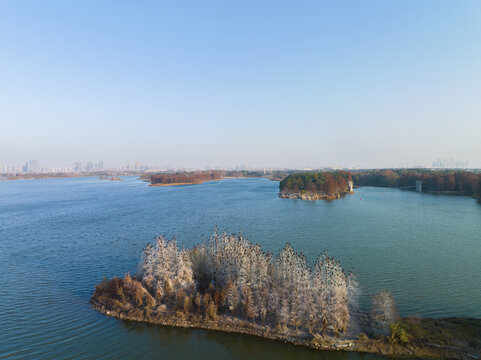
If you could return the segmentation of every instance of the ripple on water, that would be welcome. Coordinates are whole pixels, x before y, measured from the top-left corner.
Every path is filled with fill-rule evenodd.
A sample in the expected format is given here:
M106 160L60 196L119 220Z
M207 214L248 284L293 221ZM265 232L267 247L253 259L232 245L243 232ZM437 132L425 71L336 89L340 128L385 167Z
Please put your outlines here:
M476 280L481 270L481 206L469 198L423 195L389 189L359 188L356 194L334 202L309 202L279 199L276 195L278 183L263 179L231 180L177 188L151 188L131 177L119 182L103 182L93 178L42 180L32 182L1 182L0 188L0 282L3 286L0 295L0 358L51 359L73 358L98 359L185 359L293 359L373 359L377 357L339 353L321 353L247 337L201 331L152 326L110 319L91 309L88 302L95 285L105 276L122 275L126 272L135 272L140 254L145 242L160 234L175 235L187 246L197 243L201 234L209 234L215 225L231 233L242 229L244 235L275 253L287 241L313 261L320 252L327 249L348 268L356 268L363 292L360 305L368 309L369 300L374 292L387 288L393 291L402 314L416 314L424 316L481 316L478 300L481 296L481 282Z

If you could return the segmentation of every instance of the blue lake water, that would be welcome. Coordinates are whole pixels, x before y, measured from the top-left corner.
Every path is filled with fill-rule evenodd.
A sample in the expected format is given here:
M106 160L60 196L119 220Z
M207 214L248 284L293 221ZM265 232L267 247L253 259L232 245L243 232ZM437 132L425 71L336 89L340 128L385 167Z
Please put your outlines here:
M187 248L199 241L202 234L208 235L216 225L222 230L233 232L240 230L253 242L259 243L268 251L276 252L288 241L312 262L323 249L340 260L346 269L355 268L362 289L361 306L368 310L371 294L382 289L392 289L401 313L434 317L465 316L481 318L481 205L471 198L433 195L390 189L358 188L355 194L336 201L306 201L277 198L278 183L263 179L232 179L192 186L150 187L132 176L120 182L103 181L94 178L0 181L0 305L0 357L47 359L57 358L122 359L152 358L175 359L244 359L248 358L271 359L375 359L369 355L317 352L250 337L146 325L111 319L91 309L88 302L94 287L103 277L135 272L144 243L161 234L176 236Z

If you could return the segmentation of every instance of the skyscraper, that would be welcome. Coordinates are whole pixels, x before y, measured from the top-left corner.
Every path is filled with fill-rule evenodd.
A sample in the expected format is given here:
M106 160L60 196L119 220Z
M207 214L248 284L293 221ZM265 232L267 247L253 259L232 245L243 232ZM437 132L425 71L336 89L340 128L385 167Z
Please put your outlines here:
M37 173L38 171L38 160L32 160L29 162L28 171L30 173Z

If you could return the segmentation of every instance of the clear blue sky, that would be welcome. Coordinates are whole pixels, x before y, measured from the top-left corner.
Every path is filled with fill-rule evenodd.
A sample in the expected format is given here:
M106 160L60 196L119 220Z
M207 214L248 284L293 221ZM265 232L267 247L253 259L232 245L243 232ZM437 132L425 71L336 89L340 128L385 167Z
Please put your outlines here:
M103 161L113 165L134 161L185 167L226 166L245 163L254 166L316 166L337 164L368 167L397 166L401 163L428 164L440 156L470 161L470 165L481 166L481 1L237 1L0 1L0 163L13 165L37 158L41 165L67 165L75 161Z

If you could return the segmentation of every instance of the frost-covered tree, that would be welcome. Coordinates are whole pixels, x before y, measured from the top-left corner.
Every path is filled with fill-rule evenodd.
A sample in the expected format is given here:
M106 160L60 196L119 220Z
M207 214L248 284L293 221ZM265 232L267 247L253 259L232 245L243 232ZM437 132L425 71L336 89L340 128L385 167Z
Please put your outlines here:
M164 237L157 237L155 246L147 244L144 250L144 257L140 267L140 275L143 283L146 288L151 289L158 300L161 300L165 298L165 302L169 302L181 289L184 293L192 293L195 288L191 261L187 253L184 249L179 249L175 238L170 241L166 241Z
M154 246L146 245L137 276L159 305L165 306L173 311L182 311L193 316L201 316L206 321L214 321L221 315L234 317L251 322L270 325L275 328L299 330L306 329L311 332L331 331L338 332L345 332L350 316L350 311L356 311L359 290L354 274L344 272L339 262L323 252L311 269L304 255L296 251L287 243L276 257L263 251L260 245L254 245L240 234L219 233L216 228L209 238L204 238L201 243L188 251L179 247L175 238L169 241L162 236L157 238Z
M237 286L231 281L229 281L226 287L224 300L224 304L230 313L234 314L236 310L238 307L240 301L239 296L239 294L237 290Z
M387 290L384 290L379 292L374 295L372 300L371 317L371 324L374 331L379 333L386 334L389 332L389 325L397 321L399 317L398 312L396 306L395 300L391 292Z

